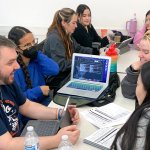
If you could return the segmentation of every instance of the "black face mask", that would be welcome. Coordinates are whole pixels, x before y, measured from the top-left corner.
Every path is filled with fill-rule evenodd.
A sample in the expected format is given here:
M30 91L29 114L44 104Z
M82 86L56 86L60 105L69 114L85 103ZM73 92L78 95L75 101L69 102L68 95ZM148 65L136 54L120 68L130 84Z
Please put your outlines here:
M23 51L22 55L26 57L31 59L35 59L37 56L38 52L35 46L33 46L28 49L23 50Z

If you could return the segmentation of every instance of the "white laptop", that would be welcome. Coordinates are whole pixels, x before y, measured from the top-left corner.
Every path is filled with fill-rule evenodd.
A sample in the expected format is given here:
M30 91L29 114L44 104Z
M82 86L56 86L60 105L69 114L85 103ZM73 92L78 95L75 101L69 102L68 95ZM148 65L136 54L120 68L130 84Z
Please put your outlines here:
M105 90L108 85L110 72L111 58L107 56L102 56L85 54L75 53L73 55L72 61L71 76L71 80L66 84L59 90L56 92L63 94L73 95L78 96L91 98L95 99Z

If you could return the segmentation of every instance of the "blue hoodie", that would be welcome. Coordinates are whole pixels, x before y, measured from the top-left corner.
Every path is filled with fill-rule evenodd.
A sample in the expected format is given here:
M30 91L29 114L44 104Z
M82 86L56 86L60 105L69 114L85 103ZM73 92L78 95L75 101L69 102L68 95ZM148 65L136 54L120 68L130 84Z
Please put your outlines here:
M48 97L50 103L50 99L48 96L44 96L40 87L41 86L46 84L45 81L45 77L48 76L57 75L59 72L59 67L57 63L51 59L49 58L40 51L38 51L38 54L36 59L30 61L28 67L28 69L33 88L32 89L28 89L27 86L22 69L23 68L19 68L19 69L15 71L15 73L14 77L16 81L21 88L25 95L29 100L37 102L42 104L47 105L44 101L48 101L47 100Z

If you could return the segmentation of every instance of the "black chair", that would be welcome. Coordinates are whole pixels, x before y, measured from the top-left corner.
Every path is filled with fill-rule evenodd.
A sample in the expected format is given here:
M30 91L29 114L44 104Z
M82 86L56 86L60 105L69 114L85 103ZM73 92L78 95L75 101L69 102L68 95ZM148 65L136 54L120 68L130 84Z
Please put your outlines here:
M44 51L43 46L44 48L45 38L44 40L37 44L36 46L37 50L41 50L43 52Z
M47 84L50 88L51 89L53 90L53 96L55 96L58 90L65 84L70 80L70 74L71 70L67 70L69 71L61 72L57 75L56 76L46 77L45 82L46 80L46 86Z
M99 55L99 51L101 47L101 43L97 42L92 42L92 47L94 51L94 53L92 54Z

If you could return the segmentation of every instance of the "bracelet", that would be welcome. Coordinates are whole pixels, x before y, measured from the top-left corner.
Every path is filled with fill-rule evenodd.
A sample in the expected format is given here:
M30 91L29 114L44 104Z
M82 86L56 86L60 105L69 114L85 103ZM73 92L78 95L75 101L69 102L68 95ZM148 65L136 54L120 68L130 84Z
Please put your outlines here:
M58 109L58 114L57 119L60 120L62 116L62 109Z
M56 109L56 118L58 121L58 109Z

